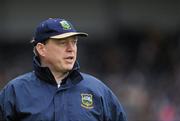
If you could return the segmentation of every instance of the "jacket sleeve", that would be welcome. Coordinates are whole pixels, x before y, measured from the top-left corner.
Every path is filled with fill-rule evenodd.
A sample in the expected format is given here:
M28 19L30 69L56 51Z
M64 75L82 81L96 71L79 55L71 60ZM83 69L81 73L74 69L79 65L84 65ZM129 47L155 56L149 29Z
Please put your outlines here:
M9 85L6 85L2 91L0 93L0 121L12 121L16 120L15 115L15 103L13 102L15 102L14 98L15 100L15 95L14 93L13 86L8 84Z
M110 89L107 91L106 90L106 94L104 98L104 99L103 103L104 101L104 115L105 115L104 117L105 121L127 121L127 118L124 110L118 99Z

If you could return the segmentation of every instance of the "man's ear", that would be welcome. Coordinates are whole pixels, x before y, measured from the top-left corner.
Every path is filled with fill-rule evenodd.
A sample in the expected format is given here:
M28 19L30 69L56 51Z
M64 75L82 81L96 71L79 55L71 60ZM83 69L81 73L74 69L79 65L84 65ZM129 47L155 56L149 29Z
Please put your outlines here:
M40 56L45 56L45 45L41 43L37 43L36 48L37 51Z

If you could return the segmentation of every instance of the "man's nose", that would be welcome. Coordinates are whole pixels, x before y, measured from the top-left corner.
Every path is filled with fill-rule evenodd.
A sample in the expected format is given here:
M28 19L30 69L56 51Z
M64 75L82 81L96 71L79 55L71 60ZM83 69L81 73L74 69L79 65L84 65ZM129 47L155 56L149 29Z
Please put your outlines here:
M67 50L69 51L73 51L74 50L76 45L72 42L71 41L67 43Z

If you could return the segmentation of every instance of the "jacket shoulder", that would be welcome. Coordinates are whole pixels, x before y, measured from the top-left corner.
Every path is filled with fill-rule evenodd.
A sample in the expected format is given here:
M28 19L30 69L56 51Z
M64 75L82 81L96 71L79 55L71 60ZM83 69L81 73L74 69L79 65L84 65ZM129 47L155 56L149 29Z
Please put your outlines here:
M13 79L8 82L6 86L15 85L13 86L18 85L20 85L24 83L28 83L31 79L32 81L33 76L34 78L33 74L34 76L33 72L28 72L30 73L27 73L20 75Z
M86 73L81 73L82 77L83 77L83 81L85 81L87 83L92 84L90 83L95 84L106 86L105 85L101 80L94 76Z
M82 77L83 77L83 81L82 82L83 86L84 86L92 90L94 90L98 92L102 92L101 93L103 92L110 91L110 89L106 84L105 86L104 82L92 75L84 73L81 73Z
M102 81L95 77L91 75L83 73L81 73L83 78L82 85L84 87L91 90L92 91L97 92L95 93L102 95L100 96L109 97L109 99L113 99L111 98L113 97L117 98L113 91ZM116 98L115 100L117 100Z

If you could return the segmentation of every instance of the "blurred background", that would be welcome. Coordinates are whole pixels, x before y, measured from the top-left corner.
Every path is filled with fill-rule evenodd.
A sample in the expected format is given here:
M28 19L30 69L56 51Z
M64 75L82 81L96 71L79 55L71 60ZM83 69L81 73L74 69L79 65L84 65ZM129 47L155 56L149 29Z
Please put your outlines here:
M178 54L180 51L180 1L176 0L106 0L50 0L1 0L0 5L0 62L0 89L2 89L6 83L18 75L23 74L32 70L32 60L33 56L32 47L29 41L32 39L36 25L43 20L48 18L59 17L70 20L77 30L89 33L89 38L79 38L78 49L78 58L82 71L93 75L100 79L112 89L119 99L124 107L128 117L129 121L180 121L180 54Z

